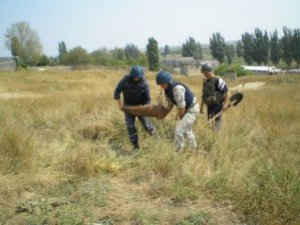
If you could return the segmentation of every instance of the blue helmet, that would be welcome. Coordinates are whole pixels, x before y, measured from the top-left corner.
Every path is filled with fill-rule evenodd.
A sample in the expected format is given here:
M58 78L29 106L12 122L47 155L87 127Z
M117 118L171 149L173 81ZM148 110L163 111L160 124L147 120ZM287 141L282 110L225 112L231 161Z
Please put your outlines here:
M131 67L129 75L130 79L131 77L132 79L137 77L138 78L143 78L144 76L144 71L143 67L139 66L134 66L132 67Z
M161 84L170 84L172 80L171 75L169 72L165 71L161 71L157 74L156 78L156 82L158 85Z

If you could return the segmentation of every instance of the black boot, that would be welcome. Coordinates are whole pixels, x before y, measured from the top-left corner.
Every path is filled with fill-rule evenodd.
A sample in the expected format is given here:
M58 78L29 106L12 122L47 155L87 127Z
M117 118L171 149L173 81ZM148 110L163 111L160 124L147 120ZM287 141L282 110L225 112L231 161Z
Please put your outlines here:
M138 142L134 142L133 145L133 151L135 152L139 151L140 148Z

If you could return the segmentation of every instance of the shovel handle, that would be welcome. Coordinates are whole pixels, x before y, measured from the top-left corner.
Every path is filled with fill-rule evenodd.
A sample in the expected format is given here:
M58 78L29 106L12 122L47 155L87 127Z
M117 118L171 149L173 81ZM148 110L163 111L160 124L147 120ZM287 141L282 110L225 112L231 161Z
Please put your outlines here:
M208 120L208 123L210 123L214 120L224 112L224 109L221 110L221 111ZM231 102L227 105L227 109L231 107L233 105L235 105L233 104L237 101L235 100Z

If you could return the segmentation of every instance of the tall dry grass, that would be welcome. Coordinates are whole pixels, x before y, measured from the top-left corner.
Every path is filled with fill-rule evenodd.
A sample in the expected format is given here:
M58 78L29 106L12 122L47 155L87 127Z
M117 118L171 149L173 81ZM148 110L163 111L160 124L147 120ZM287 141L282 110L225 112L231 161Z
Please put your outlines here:
M68 189L63 194L70 194L78 182L106 177L120 176L130 179L137 183L145 183L143 193L149 199L168 198L176 206L191 203L205 197L231 202L236 210L242 213L248 224L292 224L299 220L300 178L299 142L300 130L299 115L300 77L291 75L268 77L251 77L239 78L238 82L265 81L267 85L257 90L247 90L243 92L245 97L243 101L238 107L231 109L223 115L223 126L219 133L212 132L207 124L205 116L200 116L194 128L199 147L195 153L187 149L182 153L174 152L173 134L175 125L174 112L163 121L153 120L159 134L158 138L149 137L138 124L142 149L139 154L132 156L122 113L117 108L113 98L113 89L125 71L106 71L58 72L21 72L0 74L0 115L1 119L0 132L0 191L1 223L8 224L12 219L16 205L30 195L35 195L53 189L61 190ZM41 221L47 221L46 224L90 223L96 217L85 212L79 213L79 207L86 207L91 211L95 211L95 206L91 207L91 202L97 195L88 191L79 194L87 202L76 202L75 209L69 205L57 212L57 221L53 210L42 208L47 218L35 212L28 216L32 224L37 224ZM145 212L136 205L136 213L127 217L145 224L174 224L189 218L178 213L178 218L169 218L168 212L162 211L148 206ZM187 84L200 99L202 81L201 77L190 77L176 76L177 79ZM154 81L155 74L147 73L154 102L160 91ZM206 222L214 216L193 211L193 219L202 214ZM119 211L115 213L123 216L117 220L125 220L124 212ZM103 197L98 204L112 206L102 201ZM71 220L79 214L78 221ZM44 207L45 203L37 204ZM230 82L230 86L237 85Z

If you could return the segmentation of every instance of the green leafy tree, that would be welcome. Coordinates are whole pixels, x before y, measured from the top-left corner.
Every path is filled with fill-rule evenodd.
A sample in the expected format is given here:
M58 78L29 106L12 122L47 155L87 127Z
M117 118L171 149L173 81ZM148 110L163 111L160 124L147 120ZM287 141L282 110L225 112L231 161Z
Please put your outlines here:
M223 63L225 61L226 49L226 45L225 40L218 31L217 33L213 33L212 38L210 38L210 46L209 46L211 53L213 57L213 58L217 59L220 63Z
M243 53L243 57L246 62L248 65L252 65L253 61L254 61L253 57L255 53L254 50L254 38L252 34L245 32L242 36Z
M99 65L108 66L112 64L112 57L107 48L100 48L94 51L90 54L92 61L93 64Z
M22 48L21 44L18 39L17 37L12 37L11 44L11 53L13 56L17 56L22 55Z
M154 71L160 70L159 69L159 55L158 42L152 37L148 39L147 52L147 57L149 66L149 70Z
M203 59L203 52L201 44L198 42L197 43L196 51L194 57L196 59Z
M116 48L112 50L112 54L114 59L117 60L121 61L125 60L125 54L124 49L120 48Z
M171 53L170 47L167 45L165 45L163 52L163 56L165 56L165 57Z
M141 53L140 52L137 46L133 44L127 44L124 49L125 55L128 60L137 59L138 59Z
M267 31L265 30L263 38L263 45L262 49L263 57L263 63L267 65L269 63L270 53L270 39Z
M66 56L68 53L66 45L64 41L62 41L58 43L58 59L60 64L64 64L66 59Z
M283 32L284 34L280 41L281 43L282 54L282 58L288 66L289 67L291 66L293 59L293 53L294 49L293 42L293 34L292 30L286 27L283 27Z
M67 55L67 64L78 67L80 68L81 66L89 64L91 61L90 55L88 53L85 49L79 46L72 49L71 49Z
M235 49L233 45L229 44L227 45L226 46L226 56L227 62L230 66L232 64L233 60L233 59L235 56Z
M27 64L32 65L36 65L38 62L42 54L42 45L39 38L38 34L34 31L33 31L28 23L24 22L20 22L18 23L12 24L7 30L5 36L5 43L6 47L10 50L13 56L17 56L21 59L20 60Z
M260 66L262 63L266 64L268 63L269 55L269 40L267 32L265 30L265 34L258 28L256 28L254 34L254 53L253 58Z
M46 55L42 55L40 59L39 58L38 66L46 66L50 65L50 60Z
M273 65L277 66L280 61L281 57L281 51L280 44L278 36L278 33L276 29L274 32L270 34L270 59L273 64Z
M293 34L293 57L297 64L298 69L299 68L300 62L300 29L298 28L296 29L294 29Z
M239 59L240 58L243 56L243 44L241 40L240 39L237 43L236 48L236 55Z
M200 43L195 41L195 39L191 37L190 36L182 46L182 56L187 57L192 57L196 59L203 59L203 56L202 47Z

